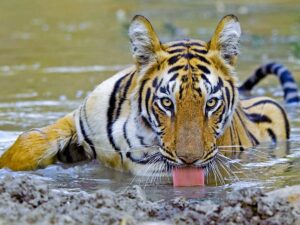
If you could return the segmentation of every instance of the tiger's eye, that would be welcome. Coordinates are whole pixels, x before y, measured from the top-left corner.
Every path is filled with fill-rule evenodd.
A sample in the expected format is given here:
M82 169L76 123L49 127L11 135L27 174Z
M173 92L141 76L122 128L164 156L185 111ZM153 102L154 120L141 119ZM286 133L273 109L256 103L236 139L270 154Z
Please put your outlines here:
M213 108L215 105L216 107L217 102L217 98L211 98L211 99L207 101L206 105L208 106L206 107Z
M172 101L170 99L165 97L166 98L162 98L161 100L161 104L165 107L168 108L172 106Z

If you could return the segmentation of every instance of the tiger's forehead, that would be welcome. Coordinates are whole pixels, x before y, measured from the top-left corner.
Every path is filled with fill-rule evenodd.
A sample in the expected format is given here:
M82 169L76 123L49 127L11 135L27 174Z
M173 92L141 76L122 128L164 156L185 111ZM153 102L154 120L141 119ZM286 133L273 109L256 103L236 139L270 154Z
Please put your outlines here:
M166 51L170 51L175 48L178 49L182 48L182 50L186 49L187 48L203 48L207 49L207 43L203 41L199 40L197 40L183 39L185 40L175 41L165 43L162 45L163 47Z
M182 79L184 82L188 79L195 78L196 75L206 74L210 74L211 72L209 68L212 64L211 60L209 59L207 45L205 42L196 40L184 40L180 41L172 42L165 44L165 50L168 54L166 61L166 66L168 74L176 75L177 72L179 75L183 75Z
M188 91L200 96L206 95L214 91L213 88L218 85L219 79L214 73L212 64L213 63L208 55L207 43L199 40L184 40L164 44L164 50L169 54L165 62L165 71L163 75L163 79L162 86L167 88L173 92L179 93L180 97L187 95L191 95L186 93ZM161 90L165 90L163 87Z

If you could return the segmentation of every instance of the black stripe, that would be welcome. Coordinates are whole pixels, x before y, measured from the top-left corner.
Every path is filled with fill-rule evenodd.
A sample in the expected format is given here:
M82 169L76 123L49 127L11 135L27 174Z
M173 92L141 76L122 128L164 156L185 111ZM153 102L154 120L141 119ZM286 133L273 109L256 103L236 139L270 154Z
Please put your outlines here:
M147 128L152 129L151 125L147 118L146 118L143 116L141 116L142 120L144 124Z
M81 119L83 119L84 122L85 120L86 129L88 129L90 133L90 135L91 135L95 134L93 132L93 130L90 125L88 120L86 108L86 103L87 101L85 100L80 110L79 115Z
M229 116L226 116L224 120L223 127L224 129L224 127L227 123L229 118Z
M166 87L163 86L159 88L160 92L166 94L167 94L167 92Z
M158 104L157 102L154 102L154 104L161 112L165 113L165 110L163 110ZM152 112L154 113L155 111L154 108L152 107ZM157 116L159 116L157 115ZM155 115L154 115L155 116ZM158 117L157 118L158 118Z
M144 137L137 135L136 136L139 140L141 145L144 146L146 145L144 141Z
M179 75L179 73L175 73L171 78L169 81L170 82L175 80Z
M80 129L84 139L89 146L92 150L94 159L96 159L96 153L95 148L92 142L88 137L84 128L83 123L81 119L81 118L79 119L80 125Z
M161 122L160 122L158 114L156 113L153 106L152 105L151 110L155 118L157 123L158 123L158 126L161 126ZM158 109L162 111L156 102L155 105Z
M149 79L146 79L142 81L139 91L138 107L140 114L142 111L142 98L143 90L145 85L148 80Z
M283 71L281 74L278 74L280 81L282 85L287 82L290 82L295 83L295 82L291 74L288 70Z
M249 120L255 123L272 123L272 121L268 116L256 113L253 113L249 114L245 112L245 114Z
M246 107L243 107L243 109L247 110L252 108L256 106L258 106L262 104L268 104L266 103L272 104L276 106L277 106L279 105L275 102L271 100L267 99L263 100L258 101L251 105Z
M223 121L223 117L227 115L225 113L226 107L224 106L222 110L221 115L218 119L217 124L218 124ZM220 105L215 111L215 112L219 110L222 106L222 104L220 104ZM224 125L223 123L222 126Z
M126 83L123 94L120 98L116 113L116 115L114 119L115 122L119 117L121 112L121 110L122 106L124 102L127 98L127 94L132 81L132 80L134 73L132 73L130 77Z
M184 89L183 85L181 83L179 90L179 99L182 99L182 97Z
M151 122L151 118L149 108L149 103L151 94L151 90L152 89L148 88L146 93L145 102L146 111L149 118L150 123Z
M197 88L194 87L194 89L201 98L202 96L202 91L199 87Z
M172 87L172 92L174 92L175 91L176 83L174 83Z
M191 46L194 45L192 46L196 46L205 47L203 45L197 42L190 42L189 45Z
M272 71L271 70L274 64L272 63L270 63L265 66L266 70L265 69L267 75L268 74L272 73Z
M181 53L187 49L181 48L177 48L179 49L169 50L168 52L169 54L180 53Z
M211 64L206 58L202 56L197 54L198 55L194 55L194 58L196 58L202 62L203 62L209 65Z
M223 83L221 79L219 77L217 85L212 87L212 91L211 94L213 94L217 92L223 87Z
M231 111L233 109L235 100L235 92L234 94L235 90L235 87L232 81L230 80L228 80L228 84L229 83L232 90L232 94L231 107Z
M176 66L169 69L168 72L169 74L173 72L177 71L183 68L185 66L183 65L178 65L180 66Z
M259 142L253 134L249 131L248 132L248 133L253 141L254 141L255 145L255 146L260 144L259 143Z
M295 96L295 97L287 99L287 103L299 103L300 99L298 96Z
M127 131L127 127L128 119L127 119L124 124L123 127L123 135L130 149L132 146L129 139L128 140Z
M237 109L236 113L245 131L245 132L250 140L252 141L252 145L254 140L254 145L260 144L259 143L258 141L253 134L248 130L243 120L242 119L242 118L238 110ZM241 113L244 113L242 110Z
M255 71L254 75L249 78L239 87L239 91L243 92L243 91L247 90L248 91L252 90L252 89L261 79L265 77L265 75L262 71L262 68L260 68ZM255 79L253 82L253 77L255 77Z
M229 87L225 87L225 94L228 106L228 109L231 109L231 100L230 102L231 98L230 92L228 88Z
M157 76L152 82L152 87L155 88L156 88L158 79Z
M206 76L205 74L201 74L201 78L205 80L205 82L209 84L211 87L211 84L209 80Z
M267 74L265 73L264 72L262 67L260 68L255 71L256 82L253 83L255 84L261 80L262 78L266 77Z
M112 132L112 127L115 121L113 118L115 113L117 96L120 90L120 86L122 82L129 74L126 74L126 75L120 78L115 84L112 92L110 96L109 102L109 106L107 112L107 126L106 128L109 141L112 146L116 151L120 153L121 158L122 160L122 156L120 150L120 149L116 144L113 137Z
M273 143L277 143L277 138L275 134L272 129L268 128L267 131Z
M126 155L126 157L130 159L133 162L140 164L148 164L149 162L155 160L153 159L158 159L154 161L157 162L162 161L163 157L157 158L162 154L158 152L156 153L154 153L150 155L149 154L145 154L145 155L140 158L142 159L137 159L133 157L131 152L127 152Z
M206 54L209 52L207 50L201 49L197 49L193 48L192 50L200 54Z
M171 95L171 86L169 82L167 85L167 89L166 87L168 95Z
M184 54L183 57L188 60L189 60L195 57L196 56L191 53L186 53L188 54Z
M208 74L210 74L210 70L206 67L202 65L197 65L198 69L200 69L203 73Z
M186 47L186 44L184 42L181 42L173 44L169 47L178 47L179 46Z
M169 65L172 65L176 63L181 59L182 55L180 54L176 55L175 55L170 58L167 60Z
M298 93L298 92L297 88L287 88L289 87L283 89L284 91L284 99L287 100L287 95L291 93Z

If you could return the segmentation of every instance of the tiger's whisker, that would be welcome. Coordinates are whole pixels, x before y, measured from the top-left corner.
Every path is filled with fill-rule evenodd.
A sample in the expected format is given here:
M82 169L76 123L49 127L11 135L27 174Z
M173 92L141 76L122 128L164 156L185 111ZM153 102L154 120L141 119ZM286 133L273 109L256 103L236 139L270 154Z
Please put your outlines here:
M150 160L147 164L147 166L144 170L142 175L138 177L140 177L140 180L138 184L142 186L141 183L142 181L143 183L143 176L147 176L148 171L152 165L155 161L158 156L155 157L151 159Z
M209 167L213 173L215 182L215 186L217 186L217 178L213 165L212 161L209 165Z
M222 174L219 168L219 164L218 161L215 161L217 172L221 178L223 185L227 184L226 183L224 179L224 175L223 177Z
M216 161L217 159L219 163L223 169L229 176L230 177L232 177L233 176L236 182L237 181L240 179L232 172L232 170L226 166L226 164L224 164L222 160L220 160L217 156Z
M247 173L246 173L240 169L245 167L242 164L238 162L231 162L232 160L227 157L226 157L220 153L218 153L218 156L223 158L218 158L221 160L225 160L227 164L228 163L231 166L235 168L238 172L238 173L242 173L246 178L250 179L252 178L248 176L249 172L252 177L256 177L256 176L251 170L247 170ZM238 166L242 167L240 168L238 167ZM239 180L241 179L240 177Z
M217 170L217 168L216 161L213 161L212 165L213 164L214 171L215 170L218 181L218 183L222 184L222 181L220 175Z

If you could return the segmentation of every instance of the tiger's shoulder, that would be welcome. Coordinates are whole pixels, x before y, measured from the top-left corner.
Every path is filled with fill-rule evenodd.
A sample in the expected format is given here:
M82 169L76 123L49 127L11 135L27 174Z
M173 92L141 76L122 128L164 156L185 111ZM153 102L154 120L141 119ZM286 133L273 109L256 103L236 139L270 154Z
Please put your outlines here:
M277 141L289 139L290 135L290 127L288 118L285 110L276 100L269 97L262 96L264 97L254 97L247 99L241 101L241 106L247 119L249 128L250 130L255 124L255 130L252 128L253 132L257 133L258 139L264 141L271 141L276 143Z

